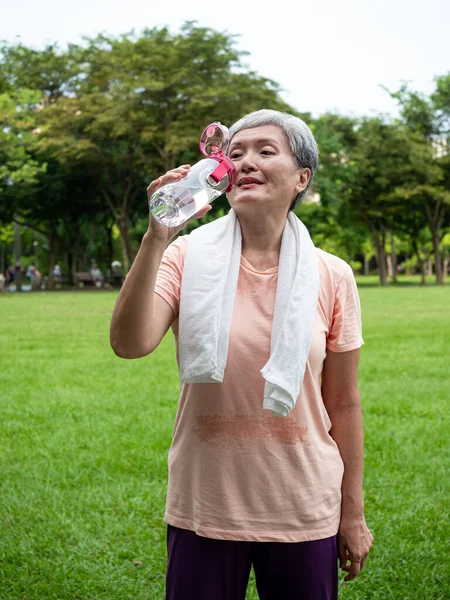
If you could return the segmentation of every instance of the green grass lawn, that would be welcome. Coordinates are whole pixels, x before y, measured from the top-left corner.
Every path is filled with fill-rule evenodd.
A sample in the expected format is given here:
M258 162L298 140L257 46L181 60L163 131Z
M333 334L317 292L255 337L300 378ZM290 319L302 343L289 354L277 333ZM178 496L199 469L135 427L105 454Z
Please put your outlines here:
M109 292L59 292L0 296L0 600L160 600L164 599L165 543L164 507L167 469L166 462L179 389L172 336L168 335L154 355L134 362L118 359L109 348L109 321L116 295ZM365 337L360 374L366 437L365 499L367 519L376 541L361 578L342 587L340 598L347 600L448 600L450 596L450 440L449 395L450 287L361 288ZM257 600L252 581L246 598Z

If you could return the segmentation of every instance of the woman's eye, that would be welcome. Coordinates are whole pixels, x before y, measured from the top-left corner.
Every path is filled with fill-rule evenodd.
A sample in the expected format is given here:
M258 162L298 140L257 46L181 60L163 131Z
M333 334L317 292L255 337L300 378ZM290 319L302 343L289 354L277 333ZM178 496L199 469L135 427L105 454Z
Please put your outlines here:
M230 159L234 160L239 158L241 155L238 153L231 153L230 155Z
M273 151L269 150L263 150L262 149L261 154L268 155L273 155L274 153Z

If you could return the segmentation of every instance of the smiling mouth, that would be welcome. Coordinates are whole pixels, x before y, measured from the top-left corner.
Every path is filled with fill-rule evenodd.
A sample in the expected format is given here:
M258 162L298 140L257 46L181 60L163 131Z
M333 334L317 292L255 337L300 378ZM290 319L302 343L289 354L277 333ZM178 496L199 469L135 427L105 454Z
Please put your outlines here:
M252 181L247 181L249 182L238 183L238 186L236 187L242 188L255 187L263 184L262 182Z

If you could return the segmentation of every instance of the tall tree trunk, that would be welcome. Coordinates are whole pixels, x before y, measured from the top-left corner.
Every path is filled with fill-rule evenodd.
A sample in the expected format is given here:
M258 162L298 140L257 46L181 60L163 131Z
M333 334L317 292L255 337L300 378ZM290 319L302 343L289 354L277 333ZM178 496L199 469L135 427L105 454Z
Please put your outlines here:
M128 273L135 258L135 255L132 246L130 232L130 224L128 216L129 215L123 214L118 221L117 224L119 230L122 247L123 264L124 268L124 273Z
M75 280L74 269L74 254L73 250L69 250L67 253L67 266L69 274L69 285L73 285Z
M95 252L95 236L96 228L95 223L91 222L89 224L89 237L84 249L83 258L83 270L89 271L96 259Z
M370 262L366 255L363 255L364 265L364 275L367 276L369 275L369 262Z
M395 239L393 234L391 230L390 234L391 252L390 251L391 273L391 281L394 283L398 282L397 281L397 259L395 243Z
M108 226L110 225L106 223L107 237L108 243L107 241L108 250L107 254L108 258L108 264L107 275L110 279L110 283L112 279L112 268L113 256L114 252L113 243L112 226Z
M426 266L427 258L422 258L422 255L421 255L418 247L416 238L412 238L411 241L414 252L414 253L417 257L419 263L420 269L421 278L420 285L425 287L426 283Z
M386 261L385 238L385 230L378 231L374 226L372 229L374 246L375 246L378 271L380 283L382 286L387 285L387 274Z
M49 249L50 257L49 271L48 275L47 284L47 290L53 290L54 286L54 279L53 281L54 273L54 269L56 262L57 240L57 234L55 229L52 229L50 235L49 243L50 245Z
M393 273L392 266L392 262L390 253L388 253L386 257L387 265L387 272L388 276L392 281Z
M80 250L81 224L77 219L73 224L67 246L68 247L67 256L67 266L69 273L69 282L73 287L76 283L76 274L78 270Z
M443 280L444 282L446 278L448 273L449 259L449 252L447 246L444 250L443 259L443 272L442 274Z
M77 246L74 251L73 255L72 264L71 270L72 284L75 285L77 284L76 277L76 273L78 272L80 265L81 260L80 257L80 250Z
M443 284L443 275L442 262L440 250L440 233L442 226L444 215L445 207L442 202L439 201L436 205L433 211L431 206L427 203L425 204L426 212L432 236L433 251L435 260L435 264L436 284L441 285Z
M433 227L432 232L433 251L434 251L435 264L436 284L441 285L444 283L443 276L442 259L440 249L440 231L438 227Z
M22 273L21 269L22 265L22 247L21 242L20 225L16 219L14 222L14 244L15 266L15 278L16 290L20 293L22 290Z
M96 225L92 220L89 225L89 237L87 250L88 264L90 268L95 260L95 264L97 264L96 247L95 241L96 235Z
M0 243L0 275L2 275L4 274L6 269L5 262L5 248L3 243Z
M132 246L130 232L129 208L135 194L132 194L131 185L131 181L130 179L128 187L125 191L120 203L115 203L107 190L103 189L101 191L107 203L110 208L116 224L119 230L120 237L122 248L122 256L124 273L127 274L134 260L135 256Z
M419 258L420 270L421 278L420 285L425 287L426 283L426 266L427 260L422 258L419 254Z

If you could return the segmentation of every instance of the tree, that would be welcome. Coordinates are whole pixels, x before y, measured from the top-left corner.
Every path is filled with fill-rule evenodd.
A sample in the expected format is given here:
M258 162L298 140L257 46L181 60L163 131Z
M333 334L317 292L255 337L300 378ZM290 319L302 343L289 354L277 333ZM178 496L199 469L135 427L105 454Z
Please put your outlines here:
M6 263L7 256L5 250L8 246L11 246L14 240L14 232L12 223L2 224L0 223L0 274L4 273L7 267L7 261Z
M409 158L410 146L409 133L401 123L387 122L382 117L362 119L356 129L356 143L350 151L350 159L355 163L356 175L350 188L348 200L350 219L355 225L364 225L370 230L374 247L380 281L382 285L387 285L387 269L386 246L389 233L393 231L398 213L409 208L401 205L399 198L392 195L393 190L400 185L410 176L412 169Z
M36 184L38 175L46 170L46 163L40 163L35 157L39 144L36 132L36 119L35 108L39 95L33 91L25 90L20 92L7 92L0 95L0 217L5 221L11 220L14 212L16 203L27 191L30 187Z
M423 173L416 186L407 186L404 192L404 197L411 199L422 206L431 231L433 250L435 262L436 282L442 285L444 274L440 247L443 234L442 230L444 222L448 218L450 206L450 74L436 78L437 87L430 99L421 94L409 90L405 84L398 92L391 95L399 101L402 118L407 127L416 135L417 148L422 145L421 152L423 156L423 147L428 144L430 148L425 160L421 157L415 156L414 160L418 173ZM422 144L418 141L421 136Z
M312 121L308 116L302 117L309 123L319 146L319 165L313 181L310 192L295 212L306 224L315 243L326 251L336 254L350 262L356 255L361 253L361 245L364 234L361 228L354 226L349 217L349 195L356 176L355 162L350 159L350 155L356 143L357 136L355 131L357 123L355 119L339 115L326 114Z
M435 109L440 135L438 149L439 156L438 160L443 172L442 186L448 191L450 191L450 72L445 75L436 78L436 90L431 96L432 101ZM441 254L443 258L443 263L442 276L445 277L448 271L449 255L450 251L450 233L448 232L450 225L450 208L447 203L444 219L444 233L441 237Z
M51 290L53 269L55 263L57 246L59 240L58 231L59 224L65 220L69 220L68 231L75 235L79 230L74 226L82 215L92 215L93 209L100 210L98 202L92 192L95 188L93 180L85 170L81 175L75 165L63 167L47 152L37 124L40 109L41 91L22 90L0 94L0 159L0 218L5 222L16 221L15 248L15 261L17 274L19 274L21 265L20 225L27 225L46 235L49 241L50 257L49 286Z
M10 89L0 95L0 221L6 222L17 221L17 214L18 208L28 192L36 185L38 176L46 170L46 164L36 160L35 156L38 146L38 142L35 129L36 123L35 107L38 99L36 92L28 90L16 91ZM14 237L15 271L16 290L21 291L22 265L20 227L16 222Z
M110 210L121 236L125 268L135 259L130 230L131 222L147 211L145 189L151 179L181 163L199 161L198 139L202 130L209 122L219 119L228 125L246 112L269 105L275 108L287 108L278 96L278 87L272 82L251 73L236 72L241 54L235 50L233 37L187 22L179 34L173 35L166 29L145 30L140 38L130 33L117 39L100 36L88 41L87 48L77 48L84 75L79 81L75 92L46 107L40 114L47 139L47 148L52 148L57 159L78 163L82 168L94 164L97 172L97 188Z
M437 131L440 137L445 139L446 154L448 154L449 147L450 127L450 72L445 75L439 76L435 78L436 87L435 91L432 93L431 98L432 105L434 109L434 113Z
M0 48L0 55L3 79L5 88L18 91L25 90L31 90L39 93L39 106L44 106L55 103L62 97L72 94L76 91L81 72L76 46L69 46L67 51L61 52L56 44L50 44L42 50L34 50L20 43L16 45L3 44Z

